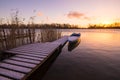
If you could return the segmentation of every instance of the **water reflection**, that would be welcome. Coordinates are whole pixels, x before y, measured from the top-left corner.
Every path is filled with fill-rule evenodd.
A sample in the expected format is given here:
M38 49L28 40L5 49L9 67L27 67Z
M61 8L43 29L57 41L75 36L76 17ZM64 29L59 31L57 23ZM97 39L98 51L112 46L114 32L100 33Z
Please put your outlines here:
M68 46L70 49L70 44L65 46L62 51L61 53L51 67L51 68L45 76L43 80L80 80L120 80L120 29L108 29L110 30L102 29L76 29L78 30L72 29L73 30L69 29L69 30L64 29L63 31L63 35L68 35L68 36L74 32L79 32L83 35L81 37L82 41L73 51L69 52L68 51Z
M81 38L77 38L79 39L73 42L69 42L68 45L68 51L72 51L74 49L80 44L81 40Z

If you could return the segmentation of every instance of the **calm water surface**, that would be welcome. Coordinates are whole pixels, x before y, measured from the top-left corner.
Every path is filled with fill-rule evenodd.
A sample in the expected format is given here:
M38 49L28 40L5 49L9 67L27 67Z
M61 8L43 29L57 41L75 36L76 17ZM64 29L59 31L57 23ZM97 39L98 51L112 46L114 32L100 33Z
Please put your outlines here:
M85 29L77 30L73 30L67 29L69 30L61 30L64 32L61 34L65 35L69 35L74 32L80 32L81 34L81 41L79 45L75 49L70 52L69 50L68 52L68 43L65 45L61 53L57 58L56 60L50 68L44 77L43 80L120 80L120 30L116 29L112 30L101 30L103 29L95 30L93 29L89 30Z

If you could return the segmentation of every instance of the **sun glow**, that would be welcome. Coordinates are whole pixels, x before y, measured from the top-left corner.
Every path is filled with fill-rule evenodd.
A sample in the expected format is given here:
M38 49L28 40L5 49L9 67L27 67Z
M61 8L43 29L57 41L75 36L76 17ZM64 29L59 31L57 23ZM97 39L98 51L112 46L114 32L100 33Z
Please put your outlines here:
M101 23L106 25L111 24L112 24L112 22L107 20L103 21Z

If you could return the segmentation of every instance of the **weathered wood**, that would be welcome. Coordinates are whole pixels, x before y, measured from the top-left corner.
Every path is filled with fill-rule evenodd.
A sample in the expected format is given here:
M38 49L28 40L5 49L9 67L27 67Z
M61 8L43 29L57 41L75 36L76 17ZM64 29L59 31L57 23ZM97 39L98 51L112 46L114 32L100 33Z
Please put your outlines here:
M6 63L0 63L0 67L9 69L15 71L19 72L26 73L30 72L31 70L32 69L23 67L10 64Z
M6 76L11 78L14 79L18 79L16 80L20 79L19 80L25 76L25 74L17 72L14 71L1 68L0 69L0 75Z
M38 52L22 52L10 51L5 51L8 53L13 53L17 55L19 54L22 55L29 55L33 54L31 55L36 55L47 56L48 54L48 52L42 52L44 53ZM28 54L28 53L29 53L29 54Z
M65 36L53 42L54 43L60 43L62 46L63 47L67 41L68 40L68 36Z
M43 58L47 57L47 55L45 56L46 55L41 55L29 54L18 54L20 55L33 57L39 58Z
M2 76L0 76L0 80L12 80L12 79Z
M14 60L7 59L7 60L2 61L7 63L16 65L25 67L32 68L33 68L37 65L28 63L18 61L14 61Z
M12 57L11 57L8 59L3 60L2 64L1 62L0 65L0 75L4 77L3 78L22 80L29 80L31 79L34 80L32 79L39 80L35 77L38 76L40 73L40 77L41 79L44 72L45 72L44 68L49 68L46 66L49 66L54 59L55 58L57 57L61 50L61 46L62 46L66 43L67 39L67 37L63 37L63 38L54 42L49 43L39 44L40 43L33 44L22 46L9 50L5 51L7 53L12 53L16 55Z
M40 61L28 59L16 57L13 57L9 59L21 61L34 64L39 64L40 62Z
M51 52L54 54L50 54L49 57L44 60L41 64L37 65L35 69L32 69L34 70L30 73L31 74L26 76L22 79L25 80L31 80L29 79L41 80L43 76L53 62L59 54L59 46L57 49L56 48L54 52Z
M46 51L54 48L54 45L52 45L53 47L40 46L38 48L33 46L34 47L30 47L24 48L26 47L14 49L10 50L13 51L26 51L24 52L28 51L30 52L30 51L34 52L33 51L37 52L40 51Z
M16 55L16 57L27 58L25 59L30 59L33 60L31 59L36 60L40 61L41 59L41 61L46 57L41 57L41 58L29 56L21 55Z

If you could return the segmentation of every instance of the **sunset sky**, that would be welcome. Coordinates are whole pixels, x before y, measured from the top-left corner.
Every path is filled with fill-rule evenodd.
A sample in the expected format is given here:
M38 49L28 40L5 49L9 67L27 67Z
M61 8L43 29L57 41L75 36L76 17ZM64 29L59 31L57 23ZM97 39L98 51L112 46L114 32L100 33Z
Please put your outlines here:
M28 21L31 16L35 16L35 23L61 23L78 24L82 25L93 24L98 24L100 23L105 24L109 24L113 22L114 21L120 21L120 0L0 0L0 18L4 18L4 22L6 18L7 19L10 19L10 15L16 10L14 9L18 9L20 13L19 12L19 16L22 18L25 18L25 22L29 22Z

